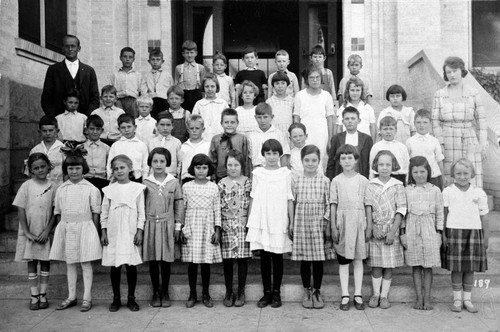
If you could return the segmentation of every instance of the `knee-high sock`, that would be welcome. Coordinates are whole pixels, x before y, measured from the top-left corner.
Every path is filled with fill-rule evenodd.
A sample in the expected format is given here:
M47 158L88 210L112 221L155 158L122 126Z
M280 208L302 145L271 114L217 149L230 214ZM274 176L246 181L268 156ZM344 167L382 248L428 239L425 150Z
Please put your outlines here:
M201 268L202 288L202 293L208 295L209 293L210 277L211 267L210 269L210 264L200 264Z
M76 293L77 273L77 268L76 264L67 264L67 271L68 291L68 299L72 300L76 299Z
M128 297L133 298L135 298L135 292L137 281L137 267L133 265L125 265L126 267L127 273L128 293Z
M149 261L149 272L151 281L153 288L153 293L154 293L158 292L160 287L159 284L159 272L160 274L159 267L159 262L157 261Z
M382 281L382 277L376 278L372 276L372 281L373 295L376 296L380 296L380 293Z
M349 296L349 264L339 264L339 273L341 288L342 296Z
M85 263L81 263L83 277L84 287L84 292L83 299L89 301L91 301L91 294L93 279L93 269L91 263L92 262L83 262Z
M40 271L40 293L45 294L46 294L48 286L50 272L48 271L42 271L44 270Z
M314 289L318 289L319 290L321 288L324 271L324 268L323 261L315 261L312 263L313 267L313 285Z
M302 282L304 288L310 288L311 286L311 261L301 261L300 266L300 271Z
M224 259L223 262L224 277L226 290L226 293L232 293L233 291L233 259Z
M283 275L283 254L272 254L273 266L273 291L281 292L280 291Z
M245 258L241 259L237 259L238 267L238 292L242 291L245 288L248 271L248 258Z
M38 283L38 275L35 271L35 273L28 273L28 277L31 293L31 295L35 295L35 296L39 294Z
M191 295L196 295L197 292L196 289L197 276L198 264L192 263L188 263L188 275L190 291Z
M161 264L161 271L162 283L161 287L163 295L164 294L168 294L168 290L170 278L171 270L171 266L170 262L166 262L162 261Z
M263 250L262 249L260 259L262 283L263 283L264 292L270 292L271 290L271 253Z
M120 299L120 290L121 270L121 266L115 267L112 266L110 270L110 277L113 291L113 295L114 299Z
M382 279L382 283L381 298L388 298L388 294L390 289L390 284L391 286L392 279Z
M363 274L363 263L361 259L354 259L353 263L354 281L355 289L354 291L354 295L361 295L362 290Z

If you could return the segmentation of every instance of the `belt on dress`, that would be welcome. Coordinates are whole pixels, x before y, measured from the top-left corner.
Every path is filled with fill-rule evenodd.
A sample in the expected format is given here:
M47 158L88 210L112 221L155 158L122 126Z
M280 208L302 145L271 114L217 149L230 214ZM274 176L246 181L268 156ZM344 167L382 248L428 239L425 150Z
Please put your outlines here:
M449 121L447 122L443 122L443 126L445 127L456 128L471 128L472 126L472 121L452 121L454 122Z
M157 222L162 222L167 221L168 213L159 213L161 214L152 215L148 214L146 218L149 221L159 223Z

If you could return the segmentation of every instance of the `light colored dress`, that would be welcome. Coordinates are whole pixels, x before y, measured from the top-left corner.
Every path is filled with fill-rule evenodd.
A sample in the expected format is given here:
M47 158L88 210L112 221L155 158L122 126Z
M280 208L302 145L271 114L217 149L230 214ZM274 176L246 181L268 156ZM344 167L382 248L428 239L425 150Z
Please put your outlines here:
M308 136L306 143L316 145L320 150L322 160L323 168L326 168L327 155L328 133L327 117L331 116L334 118L335 116L332 97L327 91L321 90L321 93L317 95L310 95L305 89L298 92L295 97L295 107L293 113L293 115L300 117L300 122L305 125Z
M237 128L237 132L248 136L248 134L254 130L259 129L258 124L255 118L255 106L249 109L246 109L242 106L237 106L236 110L238 114L238 118L239 124Z
M251 180L243 175L239 181L234 181L227 177L223 178L218 184L221 202L222 234L221 240L222 246L222 259L234 259L251 257L250 248L250 244L244 240L247 233L246 228L251 189L252 185Z
M401 111L396 111L391 105L380 112L377 122L377 127L380 127L380 120L386 116L390 116L396 120L397 124L397 129L395 139L396 140L404 144L410 137L412 132L416 132L414 121L415 113L412 107L403 106Z
M31 179L21 185L12 204L25 210L27 226L33 235L38 236L43 232L49 223L52 212L56 190L54 184L49 181L45 184L41 184ZM26 236L19 224L15 261L37 260L48 261L50 252L51 241L49 240L43 244L29 240Z
M144 185L132 181L125 184L113 183L103 189L104 197L102 204L101 225L103 229L107 228L108 245L103 247L103 252L102 265L118 267L124 264L133 265L137 265L142 263L141 254L141 248L134 244L134 238L138 229L143 229L145 220Z
M205 130L203 136L206 140L211 141L212 137L218 134L223 134L223 129L221 125L221 114L224 109L228 108L227 102L222 99L218 97L216 99L210 100L204 98L197 101L193 108L192 115L201 115L204 121Z
M330 204L337 204L336 221L336 226L339 231L339 243L334 245L336 253L347 259L366 259L365 231L367 226L365 208L365 192L369 182L366 178L358 173L353 177L348 177L341 173L332 180L330 190Z
M102 250L99 236L96 228L93 222L93 214L99 214L101 210L100 208L101 198L100 191L88 181L84 179L77 183L73 183L69 180L63 183L58 189L56 193L55 202L54 215L60 214L61 218L56 228L53 242L50 254L50 259L64 261L68 264L93 261L102 258Z
M273 115L274 115L272 123L280 130L281 130L286 137L288 137L288 130L293 121L294 98L288 94L285 98L280 98L275 95L270 96L266 101L272 108Z
M252 172L253 176L252 181L252 190L250 195L252 198L252 205L247 225L248 229L248 233L246 241L250 242L250 250L264 250L269 252L281 254L292 251L292 244L288 236L288 200L293 200L293 195L291 189L291 171L284 167L274 170L268 170L263 167L259 167Z
M197 264L210 264L222 262L221 249L220 244L212 244L212 237L215 232L215 226L221 227L221 205L220 201L219 190L216 184L212 182L208 182L204 184L197 184L194 180L185 184L182 188L184 198L185 210L185 224L182 231L188 242L182 245L181 258L182 262L189 262Z
M432 123L434 135L444 147L443 151L445 158L443 162L443 179L444 183L450 183L451 167L454 162L463 157L468 159L473 163L476 175L471 181L480 189L483 185L481 147L480 143L487 141L487 128L485 110L479 94L475 89L467 85L463 85L462 96L461 100L452 100L449 95L448 90L448 86L437 91L434 96L432 116Z
M405 192L402 182L391 177L389 181L383 184L378 177L371 180L367 187L365 195L365 205L372 206L372 213L373 227L380 229L385 235L390 229L394 223L396 213L400 213L404 217L406 213L406 199ZM399 229L395 235L393 245L385 245L385 239L379 240L372 237L369 242L368 265L372 267L393 268L404 265L403 247L400 243L399 234Z
M443 198L440 189L429 182L422 187L417 186L413 184L409 185L405 188L407 200L406 230L407 248L404 253L406 266L422 266L425 268L437 267L441 266L440 254L441 236L436 230L443 230L444 209L443 208Z
M143 183L146 187L145 192L145 201L146 221L144 227L143 247L142 256L143 261L160 261L173 262L175 257L175 245L174 232L176 223L183 223L184 209L183 198L181 188L178 180L169 173L163 182L158 182L153 175L145 179Z
M319 172L315 176L309 177L302 174L293 179L292 186L292 190L295 200L295 208L293 234L292 260L309 261L323 261L334 258L334 254L331 244L325 244L324 232L329 223L324 220L330 220L329 191L329 179Z

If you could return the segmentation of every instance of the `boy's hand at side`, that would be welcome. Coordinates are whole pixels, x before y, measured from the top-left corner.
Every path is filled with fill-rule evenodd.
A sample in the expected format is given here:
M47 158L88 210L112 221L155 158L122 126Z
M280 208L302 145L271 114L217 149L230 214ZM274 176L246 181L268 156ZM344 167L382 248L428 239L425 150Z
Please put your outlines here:
M143 230L138 228L134 238L134 244L138 246L142 245L143 239Z

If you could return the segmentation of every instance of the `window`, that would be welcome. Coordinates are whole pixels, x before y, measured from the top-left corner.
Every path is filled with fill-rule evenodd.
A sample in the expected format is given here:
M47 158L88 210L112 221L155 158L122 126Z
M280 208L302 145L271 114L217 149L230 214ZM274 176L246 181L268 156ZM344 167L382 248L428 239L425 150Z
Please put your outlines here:
M472 38L473 60L473 67L500 67L500 0L496 0L494 1L472 1Z
M67 0L19 0L19 38L56 52L61 53L62 45L62 37L67 34Z

